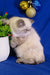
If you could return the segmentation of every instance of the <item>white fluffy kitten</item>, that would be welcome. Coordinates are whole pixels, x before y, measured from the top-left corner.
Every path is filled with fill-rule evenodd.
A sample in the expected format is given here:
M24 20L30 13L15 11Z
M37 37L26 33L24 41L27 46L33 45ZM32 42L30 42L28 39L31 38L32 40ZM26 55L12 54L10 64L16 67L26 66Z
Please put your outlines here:
M43 47L40 42L40 38L38 34L37 33L33 27L32 29L32 24L31 20L27 18L13 17L8 20L3 19L3 21L2 19L3 23L5 23L9 25L10 25L10 27L12 31L13 36L11 42L12 49L13 47L15 51L17 56L17 61L15 62L19 63L23 62L25 64L37 64L41 63L45 61L45 55L44 57Z

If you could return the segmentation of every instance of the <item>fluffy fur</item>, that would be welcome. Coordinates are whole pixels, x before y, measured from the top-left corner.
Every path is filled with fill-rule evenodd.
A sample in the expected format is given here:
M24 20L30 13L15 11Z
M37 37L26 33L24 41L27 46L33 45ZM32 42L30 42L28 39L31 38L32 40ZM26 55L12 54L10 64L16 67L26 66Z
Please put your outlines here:
M37 64L41 63L45 61L45 55L44 57L43 47L40 41L40 37L39 36L35 30L36 29L32 28L32 25L31 20L30 20L27 18L13 17L8 20L3 20L2 19L3 23L9 24L12 31L13 36L11 42L11 47L14 48L15 51L17 56L17 61L15 62L20 63L21 63L21 62L25 64ZM17 26L17 21L22 19L24 21L25 25L26 26L20 27Z

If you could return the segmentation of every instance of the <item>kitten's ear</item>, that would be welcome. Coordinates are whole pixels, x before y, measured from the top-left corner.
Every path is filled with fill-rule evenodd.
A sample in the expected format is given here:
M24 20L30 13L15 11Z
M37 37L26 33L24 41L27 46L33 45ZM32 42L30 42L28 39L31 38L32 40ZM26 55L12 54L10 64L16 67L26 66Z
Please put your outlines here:
M34 22L34 20L30 19L29 19L33 25Z
M1 20L3 23L4 24L10 25L9 24L9 20L5 19L1 19Z

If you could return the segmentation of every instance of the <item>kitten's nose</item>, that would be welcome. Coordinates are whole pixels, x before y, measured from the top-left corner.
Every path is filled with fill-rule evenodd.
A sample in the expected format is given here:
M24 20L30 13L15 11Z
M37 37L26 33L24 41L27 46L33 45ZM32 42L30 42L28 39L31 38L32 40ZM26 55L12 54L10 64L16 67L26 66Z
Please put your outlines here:
M25 29L24 32L27 33L25 32L32 30L30 29Z
M26 31L30 31L32 29L26 29Z
M30 28L26 28L27 31L30 31L31 30L31 26Z

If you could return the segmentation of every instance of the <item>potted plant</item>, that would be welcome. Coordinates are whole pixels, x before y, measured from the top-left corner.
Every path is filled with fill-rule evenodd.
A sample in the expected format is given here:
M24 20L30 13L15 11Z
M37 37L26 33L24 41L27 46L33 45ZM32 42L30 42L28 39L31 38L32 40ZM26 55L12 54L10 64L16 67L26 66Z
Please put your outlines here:
M11 36L12 36L10 27L8 26L10 25L6 25L5 23L5 26L1 20L1 19L5 19L3 18L7 19L8 12L7 14L7 12L2 16L0 16L0 62L1 62L7 59L9 55L10 51L9 40L11 40Z

